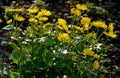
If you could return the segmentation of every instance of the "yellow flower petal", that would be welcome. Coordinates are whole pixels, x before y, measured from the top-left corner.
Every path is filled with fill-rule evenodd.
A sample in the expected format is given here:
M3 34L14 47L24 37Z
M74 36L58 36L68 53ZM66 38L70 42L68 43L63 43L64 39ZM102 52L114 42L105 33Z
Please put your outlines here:
M98 61L96 59L93 64L93 69L98 69L100 66Z
M60 33L62 34L59 34L57 38L58 38L59 41L63 42L67 42L69 38L69 34L65 33Z
M86 37L90 38L88 37L96 38L96 33L95 32L91 32L91 33L86 34Z
M29 21L29 22L36 23L38 22L38 20L34 18L30 18Z
M8 20L7 19L7 24L8 24L12 23L12 19Z
M83 17L80 22L82 24L89 24L91 20L89 17Z
M97 58L101 57L97 54L93 54L95 55L93 57L97 59Z
M106 22L100 21L93 21L92 24L93 26L100 27L106 29L107 27L108 26L104 23Z
M113 33L114 27L113 23L110 23L108 27L108 28L111 33L112 31Z
M85 51L84 52L83 55L88 56L93 56L94 54L94 53L91 49L87 48L83 50Z
M15 20L20 21L24 21L26 19L24 17L20 16L17 14L13 16Z
M78 16L82 15L81 14L81 11L77 9L73 8L71 10L71 14Z
M108 36L112 38L116 38L118 36L113 32L102 32L107 36Z
M32 8L29 8L28 11L30 13L36 13L40 10L36 7Z
M48 17L39 17L38 19L42 21L47 21L48 19Z
M0 19L0 23L2 23L2 19Z
M80 10L87 10L88 9L86 4L76 4L76 8Z

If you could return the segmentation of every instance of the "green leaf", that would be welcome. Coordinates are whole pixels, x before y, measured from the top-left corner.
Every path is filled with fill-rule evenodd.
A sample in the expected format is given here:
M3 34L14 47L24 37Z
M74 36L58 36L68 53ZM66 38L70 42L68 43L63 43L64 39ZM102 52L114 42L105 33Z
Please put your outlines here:
M16 78L14 76L14 72L10 71L10 78Z
M18 48L19 47L15 44L17 43L9 42L8 45L9 45L14 49Z
M4 68L4 67L1 61L0 66L0 73Z
M21 58L22 54L21 50L19 48L14 50L13 49L12 58L13 62L17 64L18 64Z

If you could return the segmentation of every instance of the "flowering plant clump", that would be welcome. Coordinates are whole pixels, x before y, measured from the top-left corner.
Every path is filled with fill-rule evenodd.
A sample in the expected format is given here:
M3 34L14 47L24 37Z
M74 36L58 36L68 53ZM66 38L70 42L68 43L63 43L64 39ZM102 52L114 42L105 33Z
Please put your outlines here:
M104 56L106 56L105 51L110 47L105 45L105 43L101 41L102 36L108 36L108 37L104 37L105 39L109 37L113 38L116 38L117 36L114 31L114 27L113 23L109 23L109 25L106 24L106 22L99 20L95 20L93 21L92 17L88 17L87 13L89 9L88 5L84 4L79 4L79 3L70 8L70 12L67 17L71 17L69 22L68 24L67 18L63 18L59 16L58 18L55 18L53 14L54 14L52 10L51 11L45 8L38 8L37 6L33 6L29 8L5 8L5 19L10 32L10 40L7 45L11 45L13 48L12 55L11 55L13 62L17 65L16 67L17 69L12 68L9 72L9 76L12 78L20 77L23 78L58 78L58 77L62 78L65 76L68 78L84 78L82 77L88 78L86 77L93 78L100 77L105 77L105 74L102 73L105 71L103 64L105 60ZM2 19L0 19L0 24L2 21Z

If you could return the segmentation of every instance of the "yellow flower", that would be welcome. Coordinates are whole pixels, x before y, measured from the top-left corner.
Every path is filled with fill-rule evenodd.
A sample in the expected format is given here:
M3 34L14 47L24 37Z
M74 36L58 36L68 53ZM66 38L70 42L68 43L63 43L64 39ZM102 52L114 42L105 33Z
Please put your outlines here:
M29 8L28 11L30 13L36 13L40 10L36 7L32 8Z
M14 10L15 9L9 8L5 8L5 12L13 12Z
M73 14L77 16L80 16L81 15L81 11L77 9L73 8L71 10L71 14Z
M7 24L8 24L12 23L12 19L8 20L7 19Z
M108 36L112 38L116 38L117 37L116 33L112 32L102 32L107 36Z
M0 19L0 23L2 23L2 19Z
M24 8L19 8L18 10L18 8L14 10L17 12L23 12L24 10Z
M96 38L96 33L95 32L91 32L91 33L86 34L86 37L89 37Z
M48 17L39 17L38 19L41 21L47 21L48 19Z
M113 31L114 29L113 23L110 23L108 27L109 32L102 32L107 36L108 36L112 38L116 38L117 36L115 32Z
M114 28L114 27L113 23L110 23L108 27L109 31L109 32L113 32Z
M90 56L93 56L94 54L94 53L91 49L88 48L84 49L83 53L84 51L83 55L88 56L86 55Z
M37 15L34 17L38 18L43 16L44 14L43 13L39 11Z
M93 26L100 27L106 29L107 27L108 26L104 23L106 22L100 21L93 21L92 24Z
M80 22L82 24L89 24L91 20L89 17L83 17Z
M41 11L44 15L49 16L51 15L51 12L50 11L45 9L41 9Z
M5 8L5 12L23 12L24 10L24 8L18 8L20 9L16 8L18 9L9 8Z
M51 14L52 13L48 10L45 10L44 8L43 12L44 12L46 16L50 16Z
M45 9L41 9L41 11L39 11L36 17L37 18L44 16L50 16L51 14L51 12L50 11Z
M90 28L89 24L90 24L91 19L88 17L83 17L80 22L82 25L83 23L84 30L89 30Z
M93 64L93 69L98 69L100 66L98 61L96 59Z
M64 29L67 33L71 33L70 32L68 29L67 25L63 25L61 26L63 30Z
M90 28L89 24L85 24L83 25L84 29L85 30L89 30Z
M59 18L57 22L58 25L66 25L67 23L65 19Z
M77 9L82 10L87 10L88 9L86 4L77 4L75 5Z
M68 31L67 23L65 19L59 18L57 22L56 23L58 28L64 30L68 33L70 33L69 29Z
M99 58L100 56L98 54L94 54L93 57L95 58Z
M63 42L67 42L69 38L69 34L67 33L62 33L57 36L59 37L57 37L59 41Z
M62 27L64 30L68 30L68 29L67 25L62 25Z
M38 20L34 18L30 18L29 21L29 22L36 23L38 22Z
M24 21L26 19L24 17L20 16L17 14L15 16L14 14L14 19L18 21Z
M109 44L110 47L113 47L113 44Z

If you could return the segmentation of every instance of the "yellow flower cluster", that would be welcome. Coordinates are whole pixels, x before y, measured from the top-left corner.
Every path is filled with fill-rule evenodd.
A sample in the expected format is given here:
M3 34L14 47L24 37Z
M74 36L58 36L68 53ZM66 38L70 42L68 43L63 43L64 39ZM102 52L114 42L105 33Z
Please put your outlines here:
M106 29L107 27L108 26L104 23L106 22L100 21L93 21L92 24L93 26L100 27Z
M63 42L67 42L69 38L69 34L67 33L60 33L57 38L58 38L59 41Z
M93 64L93 69L98 69L100 66L99 62L96 60L95 60Z
M46 17L51 15L51 12L50 11L45 9L41 9L41 12L40 10L36 16L36 18L42 21L47 21L48 19L48 17Z
M100 56L99 55L94 53L93 51L88 48L87 48L85 49L84 50L84 51L83 55L87 56L91 56L95 58L95 59L99 58ZM95 60L93 64L93 69L98 69L100 66L98 61L96 60Z
M2 19L0 19L0 23L2 23Z
M70 11L72 12L70 13L76 16L80 16L82 13L80 12L88 9L86 4L76 4L76 6L75 4L76 8L72 8Z
M28 11L30 13L36 13L40 10L36 7L32 8L29 8Z
M7 13L8 12L23 12L24 10L24 8L18 8L20 9L16 8L18 9L9 8L5 8L5 12Z
M61 18L59 18L57 22L56 23L56 24L59 29L64 30L68 33L70 32L68 29L66 20Z
M14 23L13 20L18 21L23 21L26 19L23 17L27 17L28 20L26 21L30 21L29 22L28 26L29 25L26 30L25 35L23 33L23 35L28 37L37 37L35 36L39 34L37 33L38 29L40 31L43 29L43 36L45 32L45 37L47 37L46 32L47 30L51 32L48 34L53 35L54 33L57 40L64 43L65 42L71 42L68 44L72 44L70 43L75 42L74 45L76 44L76 46L79 39L73 40L75 39L74 36L80 36L82 38L86 38L84 39L83 39L85 43L82 44L88 47L89 45L85 44L89 41L89 38L94 38L94 40L97 40L99 39L99 36L98 39L97 38L97 34L93 31L92 33L91 31L95 29L91 29L92 28L91 26L99 27L105 29L104 31L102 34L104 34L110 37L114 38L118 37L117 36L113 30L114 30L114 26L113 23L110 23L108 27L105 23L105 22L97 20L98 21L92 21L90 17L88 16L87 18L87 13L84 12L87 10L88 10L88 8L86 4L76 4L75 7L71 8L70 11L72 15L79 17L74 19L76 20L74 21L69 21L72 22L69 27L66 20L61 18L58 18L58 19L53 22L55 23L50 23L47 21L49 17L52 13L49 10L45 9L40 9L36 7L32 8L30 8L26 11L29 12L24 16L17 13L12 13L14 14L12 19L11 19L8 17L5 18L10 19L5 22L8 24ZM94 69L98 69L100 66L99 62L100 54L89 48L84 48L83 53L82 52L83 57L93 58L92 59L93 70ZM7 17L7 12L23 12L24 10L23 8L17 9L10 8L6 8L5 11ZM76 51L75 53L74 51L70 53L72 54L71 55L76 57L73 58L79 58L79 54L78 56ZM75 26L73 27L81 32L79 33L75 31L75 33L73 28L73 33L70 33L70 30L72 30L72 26ZM70 49L71 50L73 50L78 51L74 48L77 48L72 45ZM57 31L54 27L52 26L56 25L57 29ZM94 46L94 44L90 44L91 47L92 46ZM2 19L0 19L0 24L2 21ZM59 33L62 31L66 33ZM24 13L20 13L22 14L26 13L25 11ZM98 51L97 48L96 49L95 47L96 51ZM58 33L57 35L56 37L56 33ZM106 32L105 30L109 30L107 31ZM20 23L16 24L19 25L19 24ZM90 33L89 30L89 28L90 29ZM46 21L48 22L43 22ZM72 25L75 24L77 25ZM72 18L74 18L73 16ZM41 22L42 20L42 24ZM34 25L35 23L35 27ZM42 26L43 28L41 28ZM87 38L88 40L86 40ZM54 48L53 46L52 48ZM69 16L68 17L69 19ZM101 35L100 36L101 38ZM58 46L59 48L59 45Z
M111 37L112 38L116 38L117 37L116 33L112 30L114 30L114 26L113 23L110 23L108 27L108 31L110 32L104 32L105 35Z
M26 19L24 17L20 16L17 14L13 16L16 21L24 21Z

